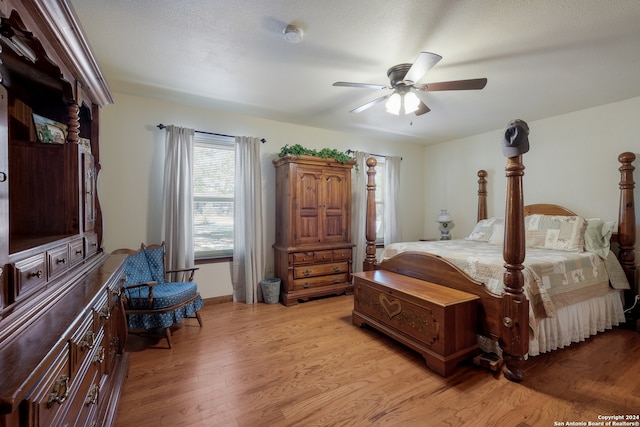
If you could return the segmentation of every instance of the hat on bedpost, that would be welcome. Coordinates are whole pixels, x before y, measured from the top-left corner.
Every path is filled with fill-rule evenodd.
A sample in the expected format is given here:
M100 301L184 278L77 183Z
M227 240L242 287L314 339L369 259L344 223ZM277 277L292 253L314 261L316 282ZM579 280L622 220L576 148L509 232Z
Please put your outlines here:
M529 151L529 139L528 141L529 128L526 122L519 119L510 121L505 131L502 143L502 150L505 157L515 157Z

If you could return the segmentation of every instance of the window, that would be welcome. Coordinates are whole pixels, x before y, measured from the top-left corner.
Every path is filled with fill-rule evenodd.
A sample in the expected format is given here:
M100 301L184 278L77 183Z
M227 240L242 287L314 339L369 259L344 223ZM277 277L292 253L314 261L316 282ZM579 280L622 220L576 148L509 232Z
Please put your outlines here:
M385 158L381 156L374 156L377 161L375 180L376 189L375 194L376 218L376 244L380 245L384 244L384 205L385 183Z
M233 244L235 173L235 155L234 138L201 133L196 133L194 139L193 203L194 243L195 259L222 257L229 257L233 255Z

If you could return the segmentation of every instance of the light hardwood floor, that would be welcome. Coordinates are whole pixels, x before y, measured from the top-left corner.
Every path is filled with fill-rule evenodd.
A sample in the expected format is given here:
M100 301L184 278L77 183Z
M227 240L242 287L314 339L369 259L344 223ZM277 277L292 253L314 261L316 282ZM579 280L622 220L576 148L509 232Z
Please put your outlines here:
M351 322L352 296L340 296L307 302L296 306L233 303L207 304L201 311L204 327L200 329L194 319L186 319L173 331L173 350L166 349L166 342L131 336L127 344L131 357L130 373L124 388L117 419L117 426L369 426L555 426L568 421L597 422L599 415L640 415L640 334L627 329L614 329L566 349L531 358L525 366L525 380L521 383L510 382L502 376L469 364L464 364L450 377L444 378L429 370L420 355L371 329L354 327Z

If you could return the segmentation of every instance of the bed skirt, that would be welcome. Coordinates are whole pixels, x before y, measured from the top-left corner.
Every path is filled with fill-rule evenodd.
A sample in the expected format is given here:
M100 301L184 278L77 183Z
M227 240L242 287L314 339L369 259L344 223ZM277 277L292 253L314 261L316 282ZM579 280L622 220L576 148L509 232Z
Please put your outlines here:
M542 319L538 323L537 334L530 331L528 356L534 356L568 346L573 343L584 341L589 337L625 322L623 299L623 291L611 289L607 294L557 309L555 317ZM479 337L479 345L483 351L501 354L501 351L497 343L485 337Z

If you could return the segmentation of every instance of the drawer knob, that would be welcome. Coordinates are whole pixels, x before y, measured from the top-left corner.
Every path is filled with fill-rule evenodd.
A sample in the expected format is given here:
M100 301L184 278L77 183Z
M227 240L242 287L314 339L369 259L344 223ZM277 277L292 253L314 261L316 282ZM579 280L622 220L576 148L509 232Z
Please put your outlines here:
M343 269L339 266L334 266L333 268L334 272L339 272Z
M69 381L70 379L68 375L64 374L54 383L53 389L49 396L49 398L46 405L48 409L56 403L61 404L65 402L69 395L70 390L69 387Z
M56 261L57 264L66 264L66 258L57 258Z
M305 289L310 287L311 286L310 283L306 282L303 284L303 288L305 288Z
M30 278L36 277L38 278L42 278L43 276L43 271L41 270L39 270L35 272L31 272L29 275Z
M312 272L312 270L306 269L308 270L304 270L303 273L305 276L309 276Z

